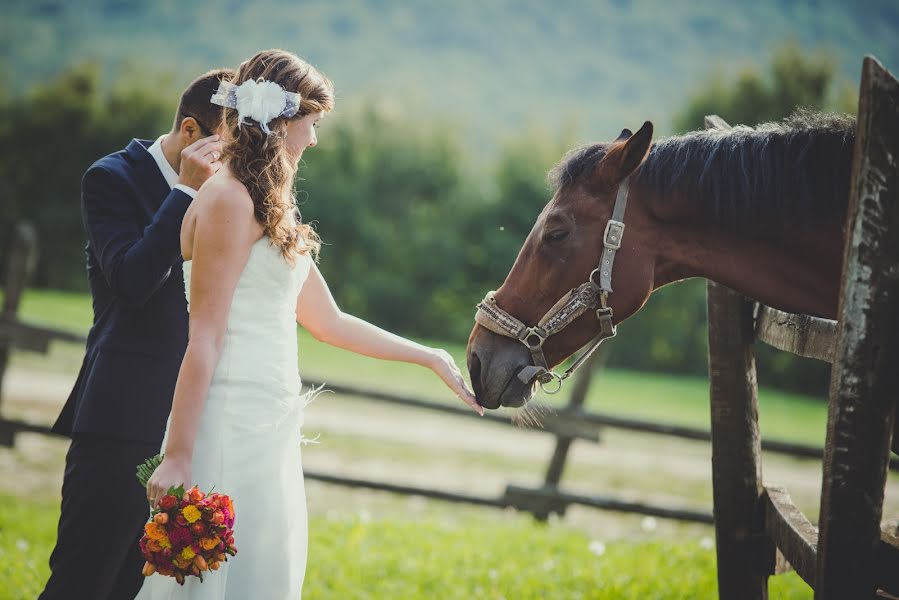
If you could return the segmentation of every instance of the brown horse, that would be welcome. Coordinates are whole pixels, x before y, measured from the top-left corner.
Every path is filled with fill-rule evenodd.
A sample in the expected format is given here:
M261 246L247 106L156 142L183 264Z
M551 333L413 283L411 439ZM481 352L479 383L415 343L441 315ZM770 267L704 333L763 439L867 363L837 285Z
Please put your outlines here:
M496 306L531 327L568 291L587 281L603 253L603 236L621 182L629 181L623 242L614 261L608 302L618 323L641 309L654 289L685 278L702 277L719 282L761 302L786 311L836 318L841 277L844 231L855 130L854 118L800 111L784 121L752 128L700 131L652 143L652 124L648 121L634 134L625 129L614 142L590 145L570 152L550 175L556 191L539 216L504 283L495 293ZM478 402L486 408L524 405L534 394L537 380L517 376L535 361L525 344L475 324L468 343L468 367ZM558 333L547 338L543 348L548 367L557 365L593 339L601 325L591 309Z

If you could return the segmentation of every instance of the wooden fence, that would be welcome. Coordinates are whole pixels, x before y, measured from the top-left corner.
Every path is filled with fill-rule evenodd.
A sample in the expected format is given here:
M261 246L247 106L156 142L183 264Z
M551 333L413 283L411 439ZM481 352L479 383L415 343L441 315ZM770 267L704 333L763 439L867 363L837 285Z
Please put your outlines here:
M899 164L899 82L874 59L866 56L863 67L856 144L854 152L838 322L785 313L758 304L721 285L709 282L708 293L713 486L720 597L730 600L767 599L767 577L790 565L815 591L816 600L858 599L899 594L899 547L895 522L881 527L882 508L895 403L899 401ZM785 351L833 362L819 523L820 531L797 509L784 488L763 485L753 341L757 339ZM727 124L716 117L708 117L706 128L728 128Z

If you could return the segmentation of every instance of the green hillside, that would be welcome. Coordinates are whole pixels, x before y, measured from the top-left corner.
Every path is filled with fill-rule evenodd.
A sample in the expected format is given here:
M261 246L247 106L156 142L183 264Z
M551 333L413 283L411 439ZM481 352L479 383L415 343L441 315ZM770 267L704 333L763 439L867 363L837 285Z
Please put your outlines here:
M253 2L84 0L80 2L14 0L5 9L0 48L15 91L52 75L64 66L88 60L99 61L115 77L156 80L175 89L207 67L233 65L262 47L283 47L305 56L336 80L342 111L364 100L413 118L443 119L462 127L475 141L490 144L527 126L545 130L573 128L579 138L605 139L651 118L663 134L670 131L671 115L715 72L725 74L766 64L772 51L791 39L808 50L829 52L846 84L855 86L862 55L871 52L894 69L899 68L899 4L893 0L836 1L743 0L725 3L703 0L686 2L605 0L587 2L561 1L420 2L323 0L305 1L257 0Z

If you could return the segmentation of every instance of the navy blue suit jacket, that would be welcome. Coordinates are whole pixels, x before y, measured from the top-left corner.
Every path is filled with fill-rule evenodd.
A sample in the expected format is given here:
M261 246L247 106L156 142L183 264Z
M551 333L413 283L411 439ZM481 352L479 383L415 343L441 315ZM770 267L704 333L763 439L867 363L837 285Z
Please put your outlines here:
M52 430L66 435L81 433L160 445L172 403L174 388L187 342L188 322L179 238L181 223L192 197L180 190L171 190L148 150L151 141L133 140L125 149L102 158L89 168L82 179L81 211L88 240L86 248L87 274L93 301L94 320L88 336L84 361L75 385Z

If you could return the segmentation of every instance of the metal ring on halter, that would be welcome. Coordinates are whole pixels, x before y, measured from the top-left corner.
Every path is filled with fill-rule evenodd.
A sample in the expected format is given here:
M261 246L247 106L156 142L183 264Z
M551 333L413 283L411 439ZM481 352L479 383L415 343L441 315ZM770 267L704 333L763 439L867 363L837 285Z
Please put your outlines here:
M546 339L546 337L538 333L539 327L530 327L523 331L519 339L525 345L529 348L538 348L542 346ZM531 343L532 337L537 338L536 343Z
M545 386L546 384L542 382L539 383L541 390L548 395L552 395L556 394L561 390L562 384L564 377L552 371L548 372L551 376L551 381L554 380L557 382L557 388L554 390L548 390Z

